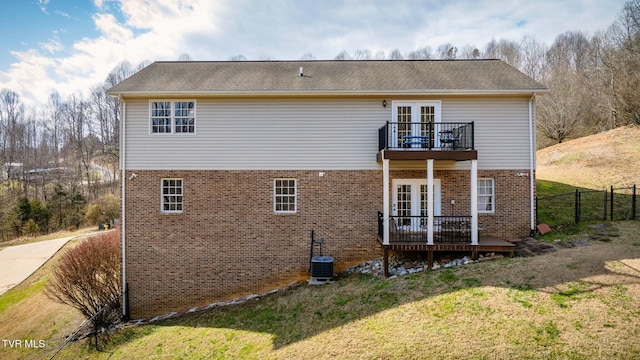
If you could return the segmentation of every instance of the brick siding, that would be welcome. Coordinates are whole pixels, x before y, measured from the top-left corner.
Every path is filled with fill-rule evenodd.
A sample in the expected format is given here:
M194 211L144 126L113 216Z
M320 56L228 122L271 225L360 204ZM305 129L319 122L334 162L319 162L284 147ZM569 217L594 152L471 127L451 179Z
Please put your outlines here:
M379 257L381 252L377 246L377 213L382 207L382 171L325 171L321 178L318 171L134 171L138 176L126 182L126 253L127 281L129 285L131 317L136 318L209 303L280 286L296 279L308 279L310 248L310 230L314 228L316 236L324 239L323 254L334 257L336 270L363 260ZM275 214L273 210L273 182L274 178L296 178L298 195L296 214ZM160 212L160 184L162 178L183 178L184 210L182 214L164 214Z
M503 239L510 239L528 236L530 230L530 194L529 187L530 183L529 170L478 170L478 178L494 178L495 204L495 213L479 213L478 218L479 227L482 228L481 236L491 236ZM441 215L468 215L470 207L470 172L466 170L434 170L434 179L441 179ZM390 179L399 179L422 178L426 176L424 170L390 170ZM451 199L455 200L455 205L451 205ZM522 173L528 176L517 176Z
M334 257L336 271L361 261L380 257L382 252L377 239L377 212L382 210L382 171L319 171L127 171L126 178L135 172L138 176L126 182L126 266L131 316L139 318L210 303L281 286L296 280L308 279L310 248L310 230L314 228L316 236L324 239L323 254ZM516 176L519 171L479 171L479 177L495 178L496 214L480 214L479 223L484 230L482 234L508 238L527 235L529 228L529 178ZM451 198L456 199L455 214L469 214L469 172L436 170L435 177L442 180L442 215L449 215ZM273 210L273 181L277 178L297 178L297 212L293 214L275 214ZM183 178L184 210L182 214L165 214L160 211L160 186L162 178ZM425 178L425 172L391 170L391 178Z

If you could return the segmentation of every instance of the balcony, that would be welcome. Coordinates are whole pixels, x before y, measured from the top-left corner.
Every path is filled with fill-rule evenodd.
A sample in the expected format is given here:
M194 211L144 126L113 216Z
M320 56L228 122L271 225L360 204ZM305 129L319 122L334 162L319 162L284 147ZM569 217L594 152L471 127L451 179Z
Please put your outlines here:
M459 161L477 159L477 152L474 148L474 122L456 123L431 122L427 123L407 122L388 122L378 130L379 137L378 162L383 159L398 160L425 160L429 159L442 160L454 160Z

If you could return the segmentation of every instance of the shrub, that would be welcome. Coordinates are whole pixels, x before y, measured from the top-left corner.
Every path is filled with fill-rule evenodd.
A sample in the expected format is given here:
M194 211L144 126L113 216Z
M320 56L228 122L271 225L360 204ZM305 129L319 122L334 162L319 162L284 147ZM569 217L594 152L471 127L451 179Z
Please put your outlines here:
M78 245L64 253L52 274L51 279L44 293L51 299L71 306L80 311L86 318L91 320L96 348L98 348L98 334L107 329L120 320L121 308L121 266L120 237L118 232L108 232L98 235L89 237Z
M105 224L111 223L113 219L119 218L120 214L120 199L112 194L108 195L98 199L87 205L85 217L85 222L92 225Z

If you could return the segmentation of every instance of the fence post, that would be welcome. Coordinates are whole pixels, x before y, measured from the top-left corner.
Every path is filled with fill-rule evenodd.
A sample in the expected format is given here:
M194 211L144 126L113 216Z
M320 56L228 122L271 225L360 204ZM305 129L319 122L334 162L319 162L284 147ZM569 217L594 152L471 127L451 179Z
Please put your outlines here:
M636 204L636 184L633 185L632 202L632 220L635 220L636 218L637 205Z
M613 222L614 220L614 189L612 185L610 188L611 189L610 206L610 221Z
M576 189L575 194L575 205L574 212L575 210L574 217L575 222L577 225L580 221L580 198L579 200L580 194L578 189Z
M603 214L603 221L606 221L607 217L607 210L608 196L608 192L606 188L605 187L604 194L604 195Z

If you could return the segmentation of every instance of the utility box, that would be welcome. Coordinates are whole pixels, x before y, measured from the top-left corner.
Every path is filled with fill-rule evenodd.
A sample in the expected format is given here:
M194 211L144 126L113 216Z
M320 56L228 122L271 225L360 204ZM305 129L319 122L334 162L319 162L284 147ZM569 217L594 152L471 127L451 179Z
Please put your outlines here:
M326 256L314 256L311 261L311 278L309 282L312 285L317 285L321 284L330 283L334 281L333 268L334 261L332 257Z

